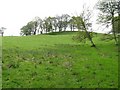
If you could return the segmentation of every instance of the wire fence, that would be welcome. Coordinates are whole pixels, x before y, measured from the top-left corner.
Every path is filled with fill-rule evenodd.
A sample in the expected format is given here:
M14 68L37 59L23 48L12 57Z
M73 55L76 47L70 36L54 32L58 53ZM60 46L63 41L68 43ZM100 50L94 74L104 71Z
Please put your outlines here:
M0 90L2 89L2 36L0 36Z

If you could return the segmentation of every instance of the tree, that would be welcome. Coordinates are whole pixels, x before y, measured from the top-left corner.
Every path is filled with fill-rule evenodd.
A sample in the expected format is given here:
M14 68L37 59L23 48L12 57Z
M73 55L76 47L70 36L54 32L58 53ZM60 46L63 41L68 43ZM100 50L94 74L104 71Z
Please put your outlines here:
M31 21L26 24L28 25L23 26L21 29L21 35L27 35L25 36L29 35L33 35L35 31L34 30L35 26L34 28L35 22Z
M30 35L31 35L31 33L30 28L29 30L27 26L23 26L21 29L21 33L19 34L23 35L27 35L25 36Z
M48 23L46 19L46 17L43 21L43 27L45 32L47 33L48 29Z
M48 32L53 32L52 19L51 17L46 17L43 22L43 26L45 30L46 34Z
M78 29L80 32L78 36L80 38L77 38L81 40L79 41L87 39L90 40L91 44L92 44L91 47L96 47L96 46L93 41L92 39L92 35L90 31L88 31L92 29L92 23L90 21L91 17L91 13L92 14L90 10L84 6L83 5L83 10L81 14L79 14L81 15L73 18L76 20L76 24ZM82 31L81 32L81 30L82 30Z
M0 33L2 36L3 38L4 30L6 30L6 28L5 27L1 27L0 29Z
M39 34L39 29L41 29L40 32L40 34L43 34L44 29L43 22L43 21L40 17L39 20L39 25L38 32Z
M72 17L74 26L78 29L78 32L81 28L81 21L82 17L80 16L74 16Z
M56 32L58 25L57 18L56 17L52 17L52 23L54 31Z
M48 23L48 32L53 32L53 28L52 19L53 21L52 17L49 16L47 19Z
M114 27L115 33L118 33L119 35L120 31L120 16L116 16L114 19Z
M36 20L34 23L34 28L35 28L33 32L33 35L37 35L36 34L38 23Z
M87 7L83 6L83 11L80 16L81 18L80 19L81 23L80 28L85 31L86 35L85 33L86 37L86 39L87 37L90 41L92 45L91 47L96 47L96 46L93 41L92 39L92 35L90 31L91 29L92 31L92 23L91 22L92 12L93 11L89 10L89 7L85 8Z
M36 34L38 30L38 34L39 32L41 22L41 19L39 17L35 17L33 21L34 26L33 24L34 28L33 35L37 35Z
M118 29L118 33L120 33L120 0L118 0L117 2L117 6L116 10L117 8L118 18L118 22L117 20L118 23L118 27L117 25Z
M64 30L65 32L67 27L68 27L68 23L70 19L70 16L68 14L64 14L60 17L62 17L62 21Z
M108 26L112 26L112 28L111 32L113 33L116 46L118 44L118 40L116 34L115 28L113 27L115 27L114 24L115 20L114 20L117 9L116 6L117 8L117 1L115 0L103 0L99 2L98 1L97 8L101 11L99 15L98 22L103 24L104 25Z
M30 35L36 35L38 31L39 34L39 31L40 27L43 31L43 23L42 19L38 18L40 17L36 17L31 21L26 24L28 25L23 26L21 29L21 35L27 35L25 36Z
M75 24L75 23L74 16L70 18L69 22L69 26L72 32L73 30L74 32Z
M56 16L57 21L57 25L60 33L62 31L63 25L62 17L60 16Z

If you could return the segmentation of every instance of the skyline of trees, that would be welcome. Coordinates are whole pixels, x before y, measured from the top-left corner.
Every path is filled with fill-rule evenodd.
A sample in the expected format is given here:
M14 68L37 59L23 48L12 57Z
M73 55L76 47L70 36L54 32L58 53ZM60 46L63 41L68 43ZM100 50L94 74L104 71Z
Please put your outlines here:
M43 19L39 18L41 17L36 17L31 21L26 24L26 25L21 28L21 35L27 35L25 36L30 35L36 35L36 33L39 34L47 33L52 32L57 32L66 31L67 28L70 28L72 32L73 31L75 30L73 29L79 29L77 30L81 29L78 27L80 23L79 24L77 18L81 17L79 16L71 16L67 14L62 14L61 16L59 15L53 17L49 16L50 17L46 17Z

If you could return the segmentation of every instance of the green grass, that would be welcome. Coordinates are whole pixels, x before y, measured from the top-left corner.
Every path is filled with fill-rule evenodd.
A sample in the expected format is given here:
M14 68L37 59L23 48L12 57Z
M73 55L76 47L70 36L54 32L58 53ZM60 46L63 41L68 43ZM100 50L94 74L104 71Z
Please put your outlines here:
M114 44L114 40L101 41L101 39L99 39L103 36L100 34L96 37L93 38L96 44L97 48L90 47L90 43L88 40L86 44L82 43L78 43L74 41L71 39L73 35L76 35L74 33L68 34L64 33L66 34L56 35L44 35L16 37L3 37L3 59L2 64L3 62L2 84L3 88L117 88L118 86L118 57L117 48Z

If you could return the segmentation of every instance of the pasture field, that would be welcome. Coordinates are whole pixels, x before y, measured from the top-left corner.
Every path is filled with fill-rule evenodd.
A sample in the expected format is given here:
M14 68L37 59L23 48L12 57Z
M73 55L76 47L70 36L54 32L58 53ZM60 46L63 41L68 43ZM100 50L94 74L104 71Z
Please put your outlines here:
M63 34L65 33L57 35L47 35L25 36L5 36L2 41L3 43L2 54L3 52L2 59L2 87L5 88L117 88L118 86L118 47L114 45L114 40L106 40L100 39L104 36L101 34L96 35L93 39L97 47L98 48L90 47L91 44L88 40L85 44L83 43L79 43L72 40L72 37L77 34L73 33Z

